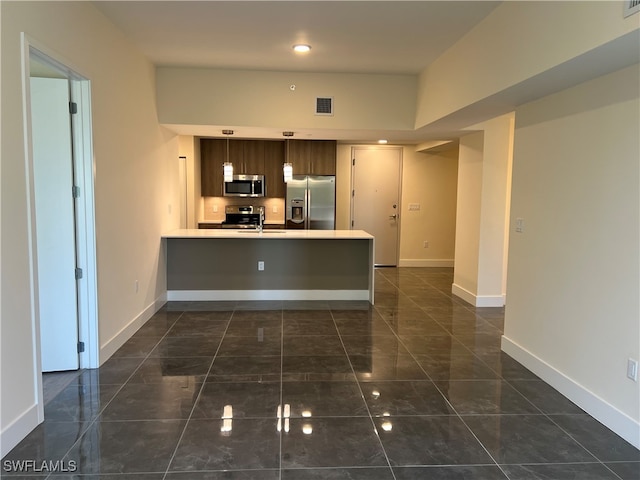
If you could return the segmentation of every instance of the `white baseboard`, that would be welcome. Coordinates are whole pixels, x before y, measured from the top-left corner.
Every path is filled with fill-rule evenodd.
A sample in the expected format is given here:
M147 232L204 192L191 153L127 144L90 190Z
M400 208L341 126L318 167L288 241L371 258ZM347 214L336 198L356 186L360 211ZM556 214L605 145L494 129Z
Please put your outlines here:
M589 414L608 428L640 450L640 423L619 410L617 408L573 380L524 348L506 337L502 336L501 348L506 353L522 364Z
M99 354L101 365L113 355L126 341L130 339L132 335L136 333L138 329L148 321L167 301L167 296L165 292L159 297L132 320L114 336L101 346Z
M220 301L224 300L239 301L266 300L370 300L370 292L367 290L172 290L167 292L167 297L168 301Z
M454 259L400 259L398 267L423 267L427 268L432 267L454 267Z
M503 307L505 304L505 295L476 295L454 283L452 286L452 293L467 302L476 307Z
M8 453L34 429L39 424L38 415L38 405L34 404L5 428L0 434L0 458L2 458Z

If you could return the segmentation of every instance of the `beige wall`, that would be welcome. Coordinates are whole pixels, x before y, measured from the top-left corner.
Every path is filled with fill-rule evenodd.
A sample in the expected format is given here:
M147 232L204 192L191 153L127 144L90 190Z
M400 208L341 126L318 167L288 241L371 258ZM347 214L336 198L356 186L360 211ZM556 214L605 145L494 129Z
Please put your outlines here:
M340 129L344 128L405 130L412 129L414 124L417 77L413 75L377 75L247 71L239 71L161 67L157 69L159 121L163 124L194 125L211 125L272 127L279 132L293 128ZM314 114L316 96L334 97L334 116L319 116ZM289 87L293 84L297 85L294 92Z
M454 279L454 285L458 287L460 295L466 292L472 296L477 294L478 286L478 262L480 239L481 217L481 205L483 170L484 132L480 131L460 137L457 198ZM475 299L464 296L470 303L475 304Z
M439 152L417 152L414 147L404 147L403 154L402 191L401 209L400 266L452 266L454 261L457 177L458 167L458 150L454 144L453 148ZM409 211L409 204L419 204L420 210ZM424 248L424 241L428 241L428 248Z
M400 253L399 264L407 266L452 266L454 249L457 160L457 149L439 153L417 153L415 146L402 146L402 167L400 239ZM359 145L339 144L337 151L336 222L336 229L350 229L351 215L351 198L352 148ZM422 210L409 212L408 203L419 203ZM425 240L429 241L429 249L422 248Z
M201 165L200 164L200 153L199 142L196 137L185 135L178 136L179 144L179 155L186 157L187 197L187 228L197 228L198 221L202 220L201 215L203 214L202 205L200 174Z
M351 149L353 145L343 144L337 144L336 174L336 229L351 229L351 179L352 157Z
M460 141L460 161L458 181L458 198L456 247L453 292L475 306L503 306L506 293L506 276L510 190L514 120L514 114L510 113L470 127L478 132L462 137Z
M1 2L1 103L2 107L1 178L2 230L1 337L0 416L3 454L37 423L38 397L35 378L39 370L35 364L34 329L31 306L32 286L30 275L25 139L23 124L23 98L20 33L24 32L51 54L91 80L93 135L95 162L95 188L100 356L103 360L145 320L166 293L165 269L159 234L178 225L178 148L175 136L158 125L155 104L155 70L89 2ZM139 292L135 291L135 280L139 280Z
M516 115L508 279L508 297L503 348L616 432L640 448L640 385L626 378L627 358L640 359L639 263L640 174L638 133L640 129L640 67L636 65L517 108ZM514 218L524 218L524 232L514 233Z
M528 98L532 100L549 86L565 82L568 87L581 76L592 74L623 57L626 51L631 63L637 60L637 37L621 38L626 34L638 29L638 15L622 18L622 3L613 1L534 1L530 2L504 2L458 42L432 63L420 76L415 126L421 127L463 111L473 112L481 121L507 112L505 107L516 99ZM550 83L528 83L528 79L546 73ZM618 41L625 47L613 50L600 47ZM494 103L490 97L503 92L502 101ZM579 58L588 52L591 56Z

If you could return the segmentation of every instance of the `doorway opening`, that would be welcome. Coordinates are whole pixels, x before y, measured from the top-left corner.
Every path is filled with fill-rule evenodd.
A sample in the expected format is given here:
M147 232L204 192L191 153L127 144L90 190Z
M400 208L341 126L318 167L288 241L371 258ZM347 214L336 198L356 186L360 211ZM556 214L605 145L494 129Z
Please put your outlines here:
M90 81L58 56L23 34L23 98L26 168L28 180L30 271L32 289L31 312L34 337L34 380L37 387L39 421L44 419L42 371L47 370L71 370L99 367L99 355L93 155L91 124ZM51 354L51 342L55 342L58 332L68 332L71 363L43 367L46 356ZM62 116L47 118L51 109L52 96L67 109ZM61 163L57 165L45 153L49 142L61 150ZM64 298L46 298L52 285L58 289L57 283L65 283ZM56 309L66 303L66 310L49 315L48 309ZM66 250L60 257L54 249L62 246Z

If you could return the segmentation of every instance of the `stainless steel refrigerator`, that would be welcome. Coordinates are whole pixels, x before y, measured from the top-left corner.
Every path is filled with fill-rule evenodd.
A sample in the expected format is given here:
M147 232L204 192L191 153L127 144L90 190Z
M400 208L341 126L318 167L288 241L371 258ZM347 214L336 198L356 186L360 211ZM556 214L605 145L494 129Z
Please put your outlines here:
M302 229L331 230L335 228L335 176L310 176L294 175L292 180L287 182L286 203L286 229Z

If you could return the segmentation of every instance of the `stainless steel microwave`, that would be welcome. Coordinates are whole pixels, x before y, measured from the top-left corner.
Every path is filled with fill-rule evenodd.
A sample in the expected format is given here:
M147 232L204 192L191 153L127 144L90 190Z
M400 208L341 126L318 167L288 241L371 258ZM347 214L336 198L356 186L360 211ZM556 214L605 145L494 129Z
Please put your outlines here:
M263 197L266 193L264 175L234 175L232 182L224 182L223 187L224 185L223 196L248 197Z

